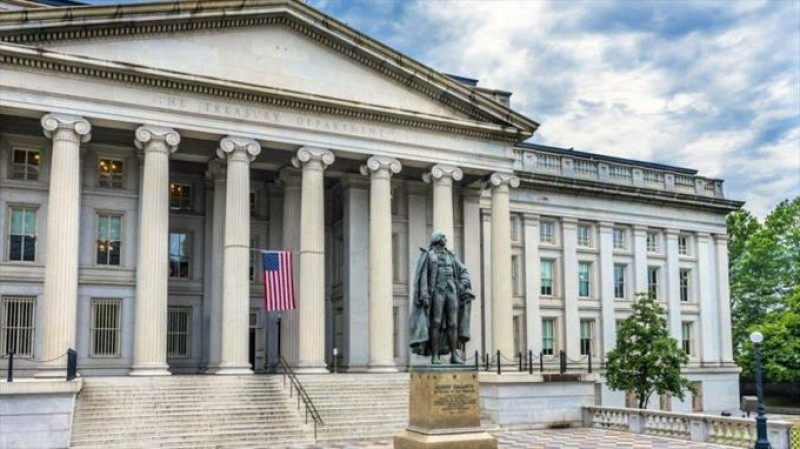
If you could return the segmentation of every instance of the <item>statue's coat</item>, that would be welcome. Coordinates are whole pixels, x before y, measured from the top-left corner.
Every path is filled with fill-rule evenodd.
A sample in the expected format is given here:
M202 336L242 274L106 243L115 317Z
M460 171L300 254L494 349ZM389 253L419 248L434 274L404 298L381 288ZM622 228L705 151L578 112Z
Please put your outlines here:
M436 266L429 268L429 264L437 264L437 258L428 257L432 249L420 248L421 252L415 272L413 304L410 322L410 346L413 353L424 356L430 356L432 352L429 334L429 329L431 322L430 303L427 307L422 303L423 289L427 287L428 297L432 300L437 279L430 279L424 282L422 277L430 272L437 273ZM471 280L466 266L462 264L452 251L445 249L454 261L454 272L456 280L456 297L459 298L458 305L458 328L459 342L463 344L470 340L471 301L475 298L471 291ZM440 355L449 354L448 344L440 344L439 351ZM446 323L442 323L442 327L446 329Z

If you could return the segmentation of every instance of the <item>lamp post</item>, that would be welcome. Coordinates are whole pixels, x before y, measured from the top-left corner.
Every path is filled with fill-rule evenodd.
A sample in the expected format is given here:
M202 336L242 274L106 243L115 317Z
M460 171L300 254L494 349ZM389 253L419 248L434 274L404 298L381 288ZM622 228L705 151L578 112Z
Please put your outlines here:
M772 447L767 438L767 419L765 415L765 411L763 397L763 388L761 362L760 345L764 338L762 333L755 331L750 336L750 340L754 345L755 369L757 396L758 401L756 422L757 424L757 438L754 449L771 449Z

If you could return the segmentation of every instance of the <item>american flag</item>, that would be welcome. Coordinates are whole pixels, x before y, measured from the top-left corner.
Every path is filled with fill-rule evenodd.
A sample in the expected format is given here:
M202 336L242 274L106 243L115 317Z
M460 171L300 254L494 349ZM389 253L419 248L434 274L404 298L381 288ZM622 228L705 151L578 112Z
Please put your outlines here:
M295 291L293 282L292 257L292 253L288 251L262 251L262 264L264 272L264 291L265 307L267 311L274 311L295 309Z

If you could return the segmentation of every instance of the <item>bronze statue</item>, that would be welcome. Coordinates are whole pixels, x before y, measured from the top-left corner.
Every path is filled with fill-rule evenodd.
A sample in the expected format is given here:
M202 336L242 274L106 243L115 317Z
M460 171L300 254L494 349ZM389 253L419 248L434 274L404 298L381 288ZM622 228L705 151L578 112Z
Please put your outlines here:
M433 231L429 249L421 248L421 254L417 265L414 286L414 300L410 323L411 341L410 345L414 353L426 356L432 356L431 364L441 364L440 356L450 354L450 363L455 364L465 364L462 347L470 338L470 321L471 303L475 296L471 291L471 282L468 270L455 254L446 247L447 239L441 231Z

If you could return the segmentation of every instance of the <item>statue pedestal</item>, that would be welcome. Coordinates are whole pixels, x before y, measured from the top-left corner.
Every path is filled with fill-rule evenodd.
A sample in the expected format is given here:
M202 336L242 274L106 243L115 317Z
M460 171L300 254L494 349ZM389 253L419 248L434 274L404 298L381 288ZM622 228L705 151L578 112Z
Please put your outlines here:
M478 374L472 367L448 365L412 368L410 383L410 412L409 427L394 437L394 449L498 449L497 440L480 428L480 413L478 389Z

